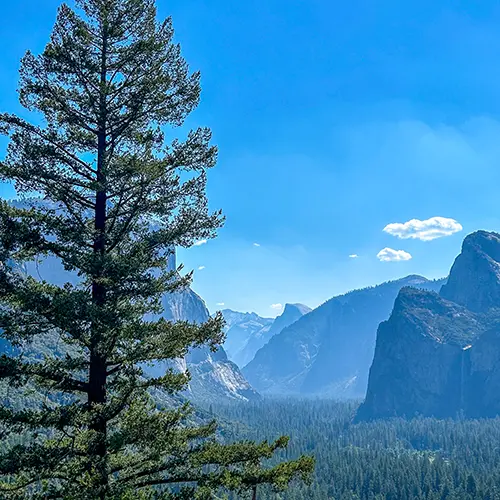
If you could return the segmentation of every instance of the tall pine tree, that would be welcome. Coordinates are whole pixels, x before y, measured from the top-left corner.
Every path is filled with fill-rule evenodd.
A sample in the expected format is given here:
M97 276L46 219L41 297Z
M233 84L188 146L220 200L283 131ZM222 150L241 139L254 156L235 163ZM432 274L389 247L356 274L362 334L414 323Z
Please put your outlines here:
M210 145L211 131L203 128L189 132L183 141L170 138L173 127L181 125L200 99L200 75L191 74L174 40L171 20L157 23L155 0L77 0L76 10L61 5L51 39L41 56L27 53L21 64L20 103L41 118L34 124L12 114L0 114L0 131L11 137L7 155L0 165L1 179L13 183L24 202L0 204L0 328L7 345L0 359L0 378L4 391L29 389L45 396L39 403L21 409L3 396L0 408L0 431L4 442L0 457L0 498L122 499L127 498L210 498L220 487L251 492L261 482L284 486L295 477L308 477L313 461L306 457L265 470L260 464L288 442L283 438L273 443L242 442L225 446L215 439L216 423L194 424L187 406L159 408L150 393L174 393L186 386L186 375L169 371L157 379L144 377L143 365L182 356L193 346L208 344L214 349L222 340L220 314L201 326L150 319L160 312L160 297L189 284L191 277L169 271L167 263L172 246L190 247L196 240L214 237L223 220L220 212L209 212L205 193L207 169L216 165L216 148ZM21 272L17 266L44 257L56 257L78 280L58 286ZM54 346L36 353L35 345Z

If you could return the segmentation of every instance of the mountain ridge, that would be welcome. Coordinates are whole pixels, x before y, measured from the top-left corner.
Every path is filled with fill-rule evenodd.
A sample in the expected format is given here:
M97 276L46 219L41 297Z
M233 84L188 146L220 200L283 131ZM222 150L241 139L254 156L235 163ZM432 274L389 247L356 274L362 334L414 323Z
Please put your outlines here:
M263 318L254 313L240 313L226 309L222 311L227 323L226 332L226 339L224 346L228 352L228 356L239 366L242 367L252 360L256 352L270 340L275 335L304 315L311 311L309 307L302 304L286 304L282 313L275 318Z
M433 289L440 289L445 280L430 280L417 275L411 275L400 279L350 292L330 299L283 330L256 353L254 359L243 368L243 373L249 381L259 392L278 395L316 395L340 397L363 397L366 389L369 369L375 348L376 330L380 321L388 318L399 289L406 284L429 287ZM278 365L276 359L281 360ZM368 307L368 313L364 310Z

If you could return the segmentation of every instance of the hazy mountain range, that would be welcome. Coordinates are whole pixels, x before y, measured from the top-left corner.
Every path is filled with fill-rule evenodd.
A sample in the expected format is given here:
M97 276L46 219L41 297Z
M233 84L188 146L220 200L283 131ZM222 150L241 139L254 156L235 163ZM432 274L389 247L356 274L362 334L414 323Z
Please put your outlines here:
M274 319L260 317L255 313L240 313L227 309L222 311L226 322L225 332L226 336L224 347L230 359L242 367L252 360L256 352L262 347L274 336L312 310L308 307L301 304L286 304L283 313Z
M444 281L431 281L419 276L410 276L400 280L361 290L357 290L331 299L313 311L303 304L286 304L282 314L274 319L261 317L254 313L242 313L229 310L222 311L226 321L226 341L215 354L207 348L195 348L185 358L166 363L159 363L147 369L151 376L161 375L169 367L190 372L191 380L185 395L194 400L206 402L215 398L246 400L258 398L260 394L341 397L365 397L369 368L373 359L377 325L389 317L395 299L400 289L409 285L438 291ZM164 317L171 321L185 320L201 324L209 318L209 312L202 298L189 288L179 293L165 295L163 299ZM30 273L58 284L73 279L53 260L46 260L28 268ZM175 258L171 264L175 268Z
M380 322L388 318L400 289L407 286L436 290L442 286L444 280L432 281L420 276L409 276L403 279L364 289L353 291L341 296L332 298L321 306L305 315L276 335L256 353L254 359L243 368L243 373L248 380L259 392L278 395L327 396L340 398L355 397L365 397L369 368L373 359L377 328Z

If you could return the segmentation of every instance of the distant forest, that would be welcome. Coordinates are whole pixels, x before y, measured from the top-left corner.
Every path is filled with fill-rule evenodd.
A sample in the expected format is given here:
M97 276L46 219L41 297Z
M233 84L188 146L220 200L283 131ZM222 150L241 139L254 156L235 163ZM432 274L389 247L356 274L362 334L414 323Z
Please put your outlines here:
M414 499L443 500L500 499L500 418L486 420L440 420L429 418L418 418L411 420L396 419L356 424L350 423L359 403L318 400L265 400L260 402L213 407L209 410L228 422L225 433L227 439L272 439L286 432L291 437L290 446L276 460L294 458L303 453L315 455L317 461L316 472L311 485L295 484L287 492L277 493L259 486L258 500L399 500Z

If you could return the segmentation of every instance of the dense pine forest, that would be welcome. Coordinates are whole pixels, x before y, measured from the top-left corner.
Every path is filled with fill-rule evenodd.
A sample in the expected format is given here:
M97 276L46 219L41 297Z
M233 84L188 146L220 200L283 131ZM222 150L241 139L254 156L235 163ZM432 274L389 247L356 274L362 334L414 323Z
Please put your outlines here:
M287 492L275 493L261 486L257 499L262 500L356 500L399 500L412 499L447 500L500 499L500 419L478 420L440 420L429 418L417 418L408 421L401 419L383 420L370 423L351 424L358 402L338 402L323 400L265 400L260 402L211 408L211 410L229 422L226 437L230 439L242 438L263 439L278 436L285 432L290 434L290 445L279 459L296 457L303 453L314 455L316 459L316 472L311 484L295 484Z

